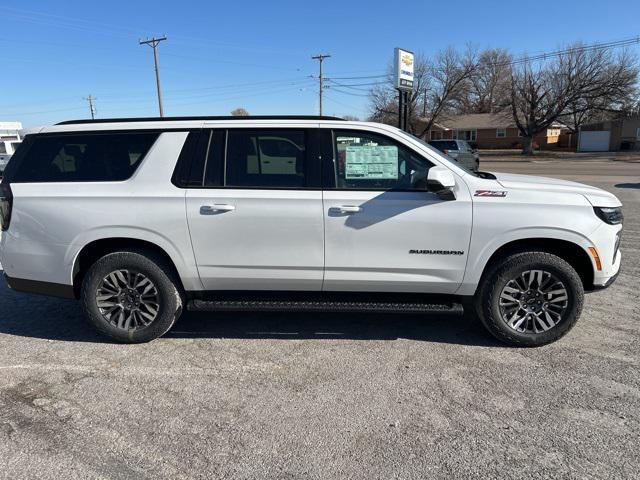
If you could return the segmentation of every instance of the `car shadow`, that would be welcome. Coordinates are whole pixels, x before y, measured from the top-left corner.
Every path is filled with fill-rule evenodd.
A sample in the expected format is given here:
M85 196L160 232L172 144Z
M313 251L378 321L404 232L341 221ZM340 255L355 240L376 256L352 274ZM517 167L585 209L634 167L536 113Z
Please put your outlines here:
M348 340L385 340L408 339L440 343L482 346L502 346L487 334L479 322L461 315L411 314L260 312L185 312L170 332L163 337L170 339L193 338L235 339L318 340L323 341ZM106 343L110 341L97 333L86 321L79 303L75 301L25 294L10 290L3 279L0 283L0 334L59 341Z
M443 201L434 194L426 191L416 191L408 192L389 190L383 192L376 196L359 205L363 211L354 215L348 215L329 211L329 216L345 216L345 226L352 229L359 230L367 228L395 217L404 214L409 211L442 203Z
M640 189L640 183L621 183L614 185L616 188L631 189Z

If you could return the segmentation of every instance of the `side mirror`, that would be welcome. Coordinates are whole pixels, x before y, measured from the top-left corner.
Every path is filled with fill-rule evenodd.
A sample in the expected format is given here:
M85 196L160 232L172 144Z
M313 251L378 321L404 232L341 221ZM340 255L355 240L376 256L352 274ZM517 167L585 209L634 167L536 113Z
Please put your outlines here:
M427 183L429 191L440 194L446 192L450 192L452 188L456 186L454 174L446 167L438 166L434 166L429 169L427 179Z

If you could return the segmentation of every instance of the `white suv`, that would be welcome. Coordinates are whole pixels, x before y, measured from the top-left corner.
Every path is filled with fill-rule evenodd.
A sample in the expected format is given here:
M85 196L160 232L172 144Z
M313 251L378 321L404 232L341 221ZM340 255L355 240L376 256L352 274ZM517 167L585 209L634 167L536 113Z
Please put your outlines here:
M17 290L80 299L91 323L107 336L122 342L145 342L165 334L179 317L183 307L199 310L325 310L338 311L459 312L465 304L498 339L513 345L536 346L554 341L572 328L581 313L584 291L609 285L620 269L621 202L608 192L576 183L546 178L468 171L425 143L391 126L323 117L208 117L63 122L28 135L7 167L0 189L0 209L3 231L0 258L9 287Z

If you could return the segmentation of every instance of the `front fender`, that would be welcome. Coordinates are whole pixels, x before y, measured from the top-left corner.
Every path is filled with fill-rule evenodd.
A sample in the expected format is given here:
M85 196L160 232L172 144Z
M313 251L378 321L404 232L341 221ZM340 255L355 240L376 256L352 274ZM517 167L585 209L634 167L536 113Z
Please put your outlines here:
M549 239L566 241L575 244L585 251L591 262L592 267L595 272L596 266L594 260L587 249L593 244L588 237L578 232L558 227L520 227L503 233L478 246L473 239L464 279L456 293L460 295L473 295L481 278L483 271L489 260L501 247L514 241L531 240L542 240Z

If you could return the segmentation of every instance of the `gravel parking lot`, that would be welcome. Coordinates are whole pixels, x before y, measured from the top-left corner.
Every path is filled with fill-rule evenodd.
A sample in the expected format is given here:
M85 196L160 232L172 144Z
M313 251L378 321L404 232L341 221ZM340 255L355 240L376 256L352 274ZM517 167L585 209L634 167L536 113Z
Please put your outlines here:
M147 345L118 345L105 342L86 324L76 302L19 294L0 284L0 477L5 478L343 478L639 478L640 412L640 305L637 286L640 273L640 164L621 161L541 161L482 163L485 170L531 173L574 179L613 191L624 203L623 271L612 288L588 295L582 318L567 338L538 350L506 348L489 338L478 324L460 317L314 314L187 314L166 337Z

